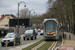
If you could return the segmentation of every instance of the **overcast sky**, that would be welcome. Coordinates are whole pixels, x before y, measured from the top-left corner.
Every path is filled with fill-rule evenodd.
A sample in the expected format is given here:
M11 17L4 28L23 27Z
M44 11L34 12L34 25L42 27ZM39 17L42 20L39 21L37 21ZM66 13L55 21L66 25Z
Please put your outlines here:
M26 3L26 7L30 9L28 10L34 9L36 14L40 14L38 15L45 13L47 9L46 6L47 8L46 4L47 5L46 1L47 3L47 0L0 0L0 15L5 14L12 14L16 15L16 14L18 10L17 11L18 7L17 4L18 6L18 2L23 1ZM22 2L20 5L20 9L23 8L24 8L24 4Z

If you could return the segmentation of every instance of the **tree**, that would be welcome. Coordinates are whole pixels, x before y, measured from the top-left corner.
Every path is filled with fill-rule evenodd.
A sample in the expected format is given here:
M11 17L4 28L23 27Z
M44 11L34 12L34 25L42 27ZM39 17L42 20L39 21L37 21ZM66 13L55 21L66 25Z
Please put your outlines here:
M24 9L21 9L19 14L20 16L20 18L29 18L29 9L25 7Z
M73 29L72 25L73 27L73 20L70 19L73 19L72 6L72 0L57 0L53 3L52 7L55 8L56 8L55 14L54 15L58 20L60 22L64 25L63 26L67 27L67 23L69 26L69 30L67 31L70 31L71 30L71 26L72 28ZM51 3L49 2L53 2L49 0L48 3L49 4ZM50 10L49 8L48 12ZM50 7L50 6L49 5L49 7Z
M47 6L47 12L44 14L41 15L41 17L39 16L41 18L40 20L46 19L45 18L51 18L52 16L51 12L53 12L54 14L53 16L54 16L54 18L57 18L59 22L59 24L62 23L63 26L68 27L68 31L71 32L73 30L73 23L75 22L73 20L74 17L73 17L72 2L73 2L73 0L48 0L47 4L49 5ZM55 10L52 10L50 8L57 8ZM68 26L69 26L69 27ZM67 29L66 30L67 30Z

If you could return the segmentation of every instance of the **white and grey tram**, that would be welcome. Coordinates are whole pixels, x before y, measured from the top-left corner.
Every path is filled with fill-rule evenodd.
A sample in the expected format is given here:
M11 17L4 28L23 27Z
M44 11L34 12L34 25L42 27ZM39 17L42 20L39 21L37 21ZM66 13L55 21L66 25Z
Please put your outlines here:
M56 18L51 18L47 19L44 19L43 23L44 27L44 30L43 28L44 32L44 40L49 40L47 39L51 40L50 39L54 40L58 40L59 38L59 27L58 22Z

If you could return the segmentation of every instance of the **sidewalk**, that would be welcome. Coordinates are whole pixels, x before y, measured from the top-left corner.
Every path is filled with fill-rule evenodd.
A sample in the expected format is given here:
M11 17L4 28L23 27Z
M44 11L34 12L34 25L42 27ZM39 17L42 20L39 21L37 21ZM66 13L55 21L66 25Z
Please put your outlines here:
M75 50L75 35L72 34L67 32L63 32L66 34L66 39L64 41L63 46L58 50Z
M75 40L65 40L63 45L71 45L75 46Z

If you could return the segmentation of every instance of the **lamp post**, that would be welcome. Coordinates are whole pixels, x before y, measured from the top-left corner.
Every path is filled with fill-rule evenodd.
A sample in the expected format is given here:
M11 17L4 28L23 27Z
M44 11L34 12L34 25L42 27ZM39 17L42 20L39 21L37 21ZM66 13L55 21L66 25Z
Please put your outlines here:
M52 13L52 19L53 17L53 11ZM57 9L55 8L49 8L52 9Z
M32 8L29 12L30 24L31 27L31 19L30 15L31 11L34 11L34 15L35 14L35 10L33 9Z
M26 3L24 1L20 1L18 4L18 32L16 33L19 33L19 7L21 3L24 3L26 8Z

